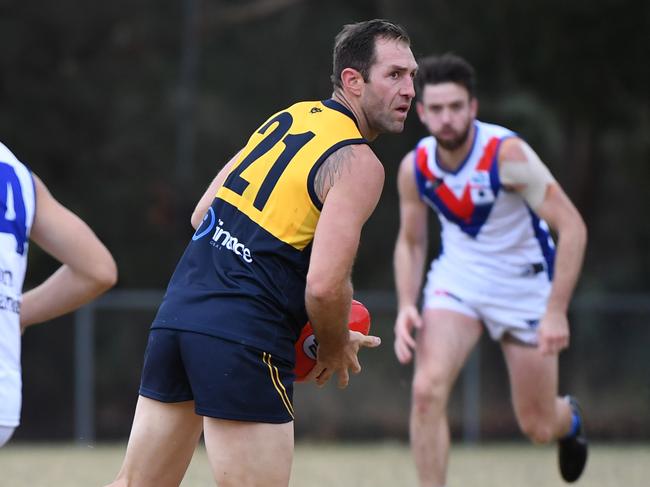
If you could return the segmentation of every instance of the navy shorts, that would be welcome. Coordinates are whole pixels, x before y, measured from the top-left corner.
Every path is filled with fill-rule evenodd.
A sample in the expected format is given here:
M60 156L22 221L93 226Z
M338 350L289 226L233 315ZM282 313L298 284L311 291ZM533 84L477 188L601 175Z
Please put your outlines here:
M155 328L151 329L146 350L139 393L145 397L168 403L194 400L196 414L222 419L271 423L285 423L294 420L292 400L294 375L292 363L276 358L265 352L232 341L194 332Z

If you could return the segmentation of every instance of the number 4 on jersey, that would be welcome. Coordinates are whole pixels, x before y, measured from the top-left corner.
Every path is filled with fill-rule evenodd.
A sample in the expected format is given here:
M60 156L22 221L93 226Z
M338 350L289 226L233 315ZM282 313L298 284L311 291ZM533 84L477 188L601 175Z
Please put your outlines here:
M25 250L25 244L27 240L26 214L21 185L12 165L0 162L0 233L12 234L16 240L16 252L23 256Z

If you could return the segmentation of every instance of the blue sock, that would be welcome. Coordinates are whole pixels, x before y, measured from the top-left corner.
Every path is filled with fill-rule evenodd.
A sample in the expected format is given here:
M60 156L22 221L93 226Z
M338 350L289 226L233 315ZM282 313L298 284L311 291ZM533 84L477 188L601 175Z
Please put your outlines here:
M581 420L580 417L576 411L572 409L572 420L570 429L569 433L562 439L566 439L571 438L576 436L579 430L581 424Z

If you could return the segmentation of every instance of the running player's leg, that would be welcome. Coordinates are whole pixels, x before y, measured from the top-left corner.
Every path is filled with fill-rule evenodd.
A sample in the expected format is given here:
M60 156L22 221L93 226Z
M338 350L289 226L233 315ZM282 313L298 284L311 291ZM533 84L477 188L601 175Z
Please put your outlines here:
M109 487L176 487L180 485L191 459L202 431L202 418L194 413L194 401L174 403L166 403L139 396L131 432L124 461L116 479Z
M417 343L413 384L410 424L411 447L415 460L421 487L440 487L445 485L450 438L447 416L447 404L452 387L471 350L476 344L482 332L482 326L478 319L469 315L447 309L425 308L423 315L424 324L417 337Z
M286 487L289 482L294 449L293 430L293 422L277 424L226 420L204 417L204 437L209 460L216 483L220 487Z
M572 412L569 402L564 398L558 397L558 355L542 355L537 347L523 344L511 338L504 338L501 343L509 374L512 394L513 405L519 426L524 434L536 443L546 443L565 436L570 430L572 418Z

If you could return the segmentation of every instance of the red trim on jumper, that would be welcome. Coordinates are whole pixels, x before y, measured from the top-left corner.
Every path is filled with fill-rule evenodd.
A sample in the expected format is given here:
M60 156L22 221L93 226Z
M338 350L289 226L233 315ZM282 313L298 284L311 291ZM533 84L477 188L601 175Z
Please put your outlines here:
M484 152L479 162L476 167L476 170L483 171L489 171L491 167L495 157L497 148L499 143L499 138L493 136L488 142L485 147Z
M448 209L453 214L467 223L470 223L474 210L475 206L471 198L470 189L469 185L465 186L461 197L459 200L447 185L443 183L435 190L436 194Z
M435 177L429 168L427 163L428 161L428 154L426 148L422 146L417 149L416 156L416 163L418 168L425 177L429 180L433 181L436 179Z
M471 198L470 185L468 182L464 188L462 196L459 200L445 184L441 184L436 190L437 195L447 207L451 213L468 223L469 223L474 212L475 206ZM475 169L479 171L489 171L491 167L495 157L499 142L499 138L493 137L489 141L479 162Z
M446 184L442 182L433 190L450 212L463 221L470 223L474 212L475 206L471 198L470 183L466 184L459 200ZM493 137L487 143L481 158L476 166L476 170L483 171L489 171L493 163L499 143L499 138ZM437 179L428 167L428 154L425 147L418 147L416 154L416 164L421 173L429 180L434 181Z

